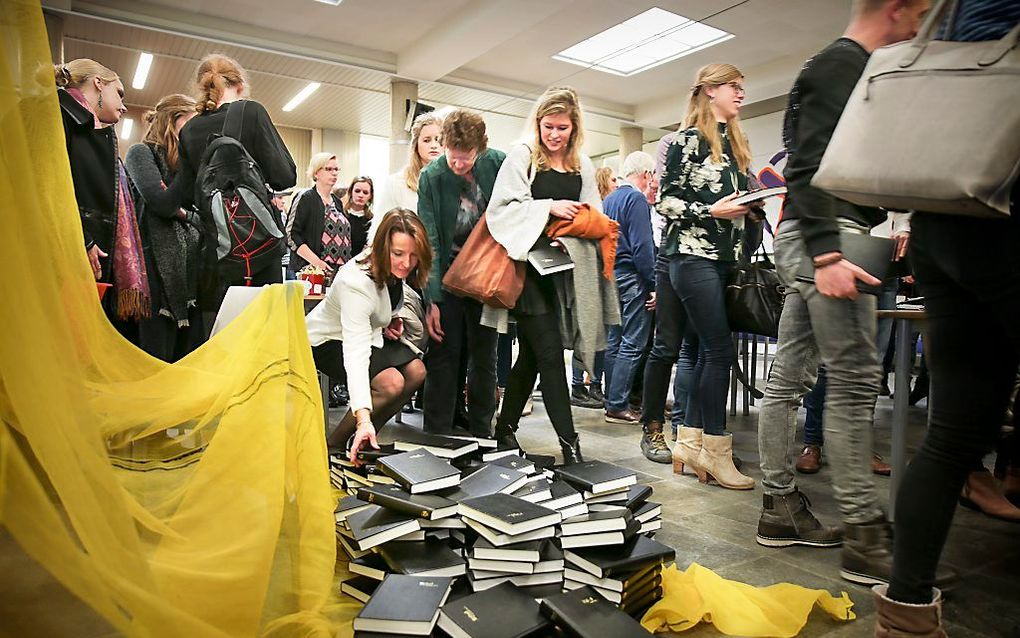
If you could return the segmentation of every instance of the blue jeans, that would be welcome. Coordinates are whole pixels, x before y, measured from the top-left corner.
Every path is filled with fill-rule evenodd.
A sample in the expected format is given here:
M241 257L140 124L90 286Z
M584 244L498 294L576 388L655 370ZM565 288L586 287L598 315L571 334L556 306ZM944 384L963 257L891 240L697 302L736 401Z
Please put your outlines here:
M651 322L651 313L644 307L650 293L637 273L617 273L617 288L620 304L621 326L610 326L605 360L606 378L606 409L610 411L622 411L628 409L630 393L636 371L643 351L647 343Z
M826 393L827 379L823 366L818 369L818 376L813 388L804 398L803 402L806 411L804 429L804 444L821 446L824 444L823 421L823 407ZM878 320L876 343L879 361L883 359L890 340L892 325L892 318L883 318ZM881 292L878 298L878 309L883 310L895 309L896 303L896 295L898 280L894 278L885 281Z
M605 371L605 366L606 350L596 352L594 366L595 369L590 377L590 387L604 389L602 384ZM579 358L575 354L572 358L572 386L581 386L584 382L584 369Z
M688 326L699 339L702 355L695 366L689 387L689 395L684 426L703 428L708 435L721 435L725 432L726 400L733 349L726 313L724 297L725 282L735 263L716 261L690 255L681 254L662 259L657 266L656 290L658 317L655 340L646 367L642 422L662 421L672 366L678 358L683 335Z
M681 426L683 426L687 412L690 384L699 356L700 347L697 335L688 330L683 339L674 375L673 392L673 405L671 417L672 429L675 434ZM700 422L700 417L693 419Z

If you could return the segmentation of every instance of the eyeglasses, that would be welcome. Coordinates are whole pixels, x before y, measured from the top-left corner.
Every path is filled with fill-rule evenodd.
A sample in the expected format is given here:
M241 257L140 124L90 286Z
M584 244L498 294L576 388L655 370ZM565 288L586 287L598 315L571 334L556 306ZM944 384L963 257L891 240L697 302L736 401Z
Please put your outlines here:
M326 172L339 173L341 168L337 167L324 167L320 170L328 171Z
M740 94L745 94L745 89L743 85L739 83L735 82L727 82L726 85L730 86L734 91L735 93Z

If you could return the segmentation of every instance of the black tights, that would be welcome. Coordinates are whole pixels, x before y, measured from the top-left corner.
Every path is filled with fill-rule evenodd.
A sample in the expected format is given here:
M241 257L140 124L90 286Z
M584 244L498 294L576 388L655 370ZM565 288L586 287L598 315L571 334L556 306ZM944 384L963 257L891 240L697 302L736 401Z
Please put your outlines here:
M959 494L968 474L993 447L997 439L1020 359L1020 220L1015 215L1009 220L992 220L918 213L912 222L911 253L917 279L925 299L928 316L925 341L932 384L930 401L931 424L922 446L906 470L896 503L893 572L888 595L896 601L917 604L930 602L935 569L947 537Z
M534 387L537 377L542 377L540 386L546 411L558 436L571 442L575 436L563 350L556 314L550 313L541 315L520 315L516 317L519 346L518 357L510 373L503 399L503 405L496 427L507 427L516 430L525 405Z

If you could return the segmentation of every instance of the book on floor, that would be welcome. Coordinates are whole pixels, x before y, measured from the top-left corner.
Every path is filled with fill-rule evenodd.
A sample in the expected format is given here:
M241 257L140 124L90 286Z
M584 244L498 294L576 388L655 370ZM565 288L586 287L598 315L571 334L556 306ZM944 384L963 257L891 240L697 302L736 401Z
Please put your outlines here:
M557 508L564 520L566 519L585 514L589 511L588 503L582 502L560 508ZM548 507L547 502L542 502L541 505Z
M442 435L443 436L474 442L478 444L480 450L492 450L496 448L497 444L496 439L488 436L476 436L458 428L450 433Z
M340 586L340 591L364 603L368 601L381 583L381 581L364 576L359 576L342 582Z
M661 584L648 592L639 599L622 601L619 605L620 610L637 619L641 619L650 607L663 597L663 590Z
M538 562L541 558L544 542L539 540L520 543L498 547L483 538L478 538L471 550L471 556L478 559Z
M469 558L468 563L469 568L474 571L478 571L497 572L515 574L531 574L534 570L534 563L525 561L496 560Z
M419 525L427 531L448 530L459 529L463 529L467 526L458 515L454 515L442 518L432 519L419 518Z
M582 463L567 465L558 469L557 474L566 481L595 495L611 492L636 484L637 476L632 470L602 461L590 461Z
M662 562L655 561L642 566L632 572L615 577L598 578L586 571L578 569L572 564L568 564L564 570L564 576L568 579L603 589L618 592L623 592L629 588L643 584L647 579L662 571Z
M348 564L348 570L352 573L372 578L379 581L383 580L390 571L388 566L381 556L375 553L370 553L365 556L352 560Z
M627 522L625 529L617 531L599 532L566 536L561 536L560 541L562 549L588 547L594 547L606 545L620 545L636 535L640 528L640 524L631 518Z
M533 597L509 583L504 582L487 589L447 603L440 610L438 626L453 638L524 638L547 635L550 623L540 612L539 604Z
M336 536L337 540L346 556L349 561L359 559L367 556L371 554L371 550L359 550L353 540L345 535L340 533L338 529Z
M536 470L534 463L518 455L506 455L489 462L492 465L500 466L508 469L512 469L527 475L533 474Z
M463 517L476 521L485 526L505 534L515 535L554 525L560 522L562 516L558 512L507 494L498 493L467 499L460 502L460 512Z
M589 513L563 520L560 527L562 536L568 536L600 532L623 531L627 529L628 524L634 517L626 507L606 507L602 509L590 508Z
M554 536L556 530L555 525L552 525L531 531L518 534L505 534L497 531L469 518L465 518L464 520L468 527L489 542L496 546L503 546L532 540L550 538Z
M633 607L633 601L638 600L645 599L648 593L661 586L661 573L656 572L648 575L637 585L632 589L621 592L593 586L597 593L608 601L621 607L626 603ZM564 574L565 578L564 583L570 583L572 586L577 585L586 586L591 584L575 581Z
M452 579L448 577L428 577L391 574L380 584L368 602L355 618L352 627L357 631L374 631L412 635L429 635L433 630L439 615L439 609L445 602L451 589Z
M567 561L582 568L598 578L603 578L628 573L645 564L656 561L667 564L675 560L675 550L646 536L639 535L619 547L592 548L564 551L565 557Z
M341 498L335 510L335 520L338 522L344 521L350 514L367 509L371 503L356 496L347 496Z
M550 482L550 488L551 497L546 501L542 502L543 506L553 509L561 510L564 508L582 503L583 499L581 492L573 487L567 482L557 478Z
M657 531L662 527L662 519L653 519L643 523L642 522L637 534L645 534Z
M427 433L411 426L404 425L397 427L391 426L386 428L387 436L392 437L394 448L400 452L409 451L421 448L425 449L437 456L448 459L455 459L475 451L479 447L476 441L435 434Z
M652 635L631 617L606 600L590 586L585 586L542 600L540 606L543 614L570 634L584 638L601 638L611 636L616 638L646 637Z
M352 538L359 550L363 551L395 539L406 536L420 530L420 526L417 519L379 506L373 507L351 515L346 520Z
M582 492L584 501L590 505L607 504L625 506L627 499L627 488L595 494L586 490Z
M392 510L420 518L434 520L445 519L456 515L458 510L456 502L435 494L413 494L407 491L402 485L378 486L365 487L358 489L358 497L369 503L380 505Z
M528 482L528 477L521 473L494 465L487 465L477 469L469 475L462 478L458 487L442 493L444 497L454 501L463 501L470 498L499 493L508 494L520 488Z
M378 552L392 572L408 575L435 576L459 576L467 573L464 558L441 540L428 539L423 541L394 543L388 543L380 547Z
M634 512L634 518L643 523L644 523L661 516L661 504L652 502L647 502L635 509Z
M543 543L539 561L534 564L534 573L546 573L559 571L562 572L565 566L565 562L563 550L552 541L546 540Z
M427 450L419 448L415 450L395 454L378 460L380 469L395 480L412 494L432 492L457 485L460 481L460 472L447 461L436 456Z
M646 485L636 484L628 487L627 498L623 505L634 512L642 506L652 494L652 488Z
M468 571L468 581L472 591L477 592L484 591L501 584L509 582L512 574L506 573L498 573L501 575L493 577L478 578L473 571Z
M562 571L552 571L539 573L514 575L510 578L510 582L518 587L544 585L554 583L560 583L564 580Z
M491 448L482 452L481 459L484 462L488 462L507 456L515 455L519 456L521 453L520 448L514 447L512 448Z
M523 499L533 503L543 503L552 497L549 480L544 478L539 478L538 480L530 481L520 488L512 493L512 495Z

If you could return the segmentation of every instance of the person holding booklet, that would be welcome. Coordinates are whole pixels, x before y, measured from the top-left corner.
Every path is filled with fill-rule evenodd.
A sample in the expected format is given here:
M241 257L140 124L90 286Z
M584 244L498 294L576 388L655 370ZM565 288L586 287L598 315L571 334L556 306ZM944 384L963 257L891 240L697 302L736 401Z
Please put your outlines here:
M582 111L576 94L571 88L550 88L537 101L528 126L534 139L514 146L499 171L486 215L493 238L504 246L512 259L526 262L531 251L550 242L545 229L555 220L573 220L585 203L597 212L601 207L593 163L580 152L583 141ZM501 446L518 447L515 435L525 404L539 376L546 410L559 439L565 463L576 463L582 460L578 436L574 428L563 353L564 342L558 327L565 309L561 307L561 293L565 288L565 277L571 274L576 283L580 269L590 278L600 278L596 252L571 253L575 268L543 276L529 261L525 273L523 290L512 312L517 323L520 352L510 375L502 408L495 425L495 435ZM590 263L578 262L585 255L590 256Z
M332 379L345 381L350 393L349 409L327 441L329 447L342 447L353 436L348 458L353 462L359 450L367 444L377 449L376 428L385 424L424 382L426 368L414 350L403 341L403 322L397 315L403 304L403 281L420 288L426 284L432 260L432 251L425 229L415 214L409 210L397 208L388 212L381 221L377 238L370 250L341 267L324 300L305 317L315 365Z
M671 369L677 359L687 325L698 338L701 351L691 379L685 418L674 453L676 468L691 468L703 483L713 477L720 486L732 489L752 489L755 481L739 472L732 460L732 439L726 432L725 407L733 350L725 305L725 284L742 250L745 217L752 213L751 206L732 203L741 191L746 191L751 152L739 122L739 110L744 99L743 74L733 65L716 63L701 68L692 87L683 126L669 145L661 181L662 195L656 210L667 220L656 268L656 328L654 342L645 370L642 423L646 432L661 432Z

